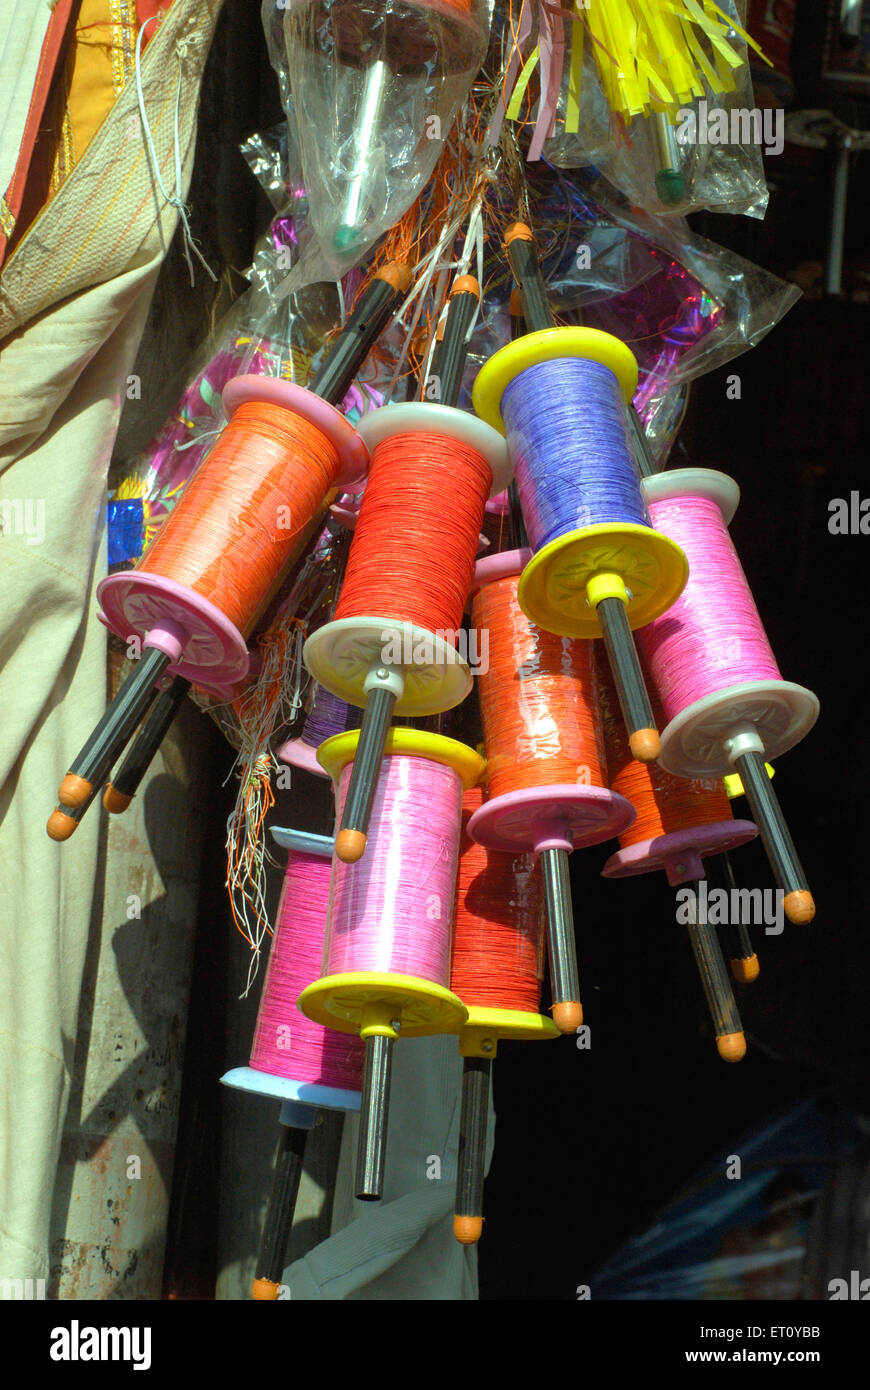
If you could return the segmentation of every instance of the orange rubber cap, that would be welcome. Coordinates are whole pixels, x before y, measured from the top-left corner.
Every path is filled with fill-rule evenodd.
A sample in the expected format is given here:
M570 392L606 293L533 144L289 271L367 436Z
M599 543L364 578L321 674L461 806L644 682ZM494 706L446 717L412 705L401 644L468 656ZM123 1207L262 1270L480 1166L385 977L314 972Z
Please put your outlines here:
M480 287L479 283L475 277L470 275L462 275L457 278L450 291L450 298L457 294L464 293L473 293L479 300L480 296Z
M389 284L398 292L406 292L411 282L412 274L410 266L400 261L392 261L385 264L376 274L374 278L385 281Z
M743 1032L738 1032L717 1037L716 1044L720 1056L725 1062L739 1062L746 1054L746 1041Z
M505 232L504 244L507 248L516 239L532 242L534 241L533 233L527 224L518 221L510 225Z
M737 958L732 959L731 964L732 974L738 982L746 984L753 982L759 977L760 967L757 955L753 953L751 957L745 959Z
M343 830L338 833L335 842L335 850L338 857L343 863L356 863L361 859L366 849L367 837L363 832L356 830Z
M654 762L659 758L661 750L661 741L657 730L653 728L648 728L634 731L628 739L632 755L635 759L644 763Z
M574 1034L583 1022L583 1012L581 1003L577 1001L564 1001L554 1004L551 1010L554 1022L559 1031L564 1034Z
M78 821L73 817L56 808L49 818L46 827L49 837L56 841L61 842L70 838L78 826Z
M453 1224L453 1230L454 1236L458 1242L464 1245L471 1245L477 1243L481 1237L483 1229L483 1217L454 1215Z
M93 791L92 783L75 774L67 773L60 785L58 793L58 799L63 805L74 809L83 805Z
M113 814L121 814L128 808L134 797L117 792L110 782L106 787L103 798L103 805L107 811Z
M785 895L784 902L784 910L789 921L795 924L807 924L815 918L815 904L811 893L806 890L795 890Z
M277 1301L280 1285L270 1280L259 1278L255 1278L252 1283L251 1294L252 1299L256 1301Z

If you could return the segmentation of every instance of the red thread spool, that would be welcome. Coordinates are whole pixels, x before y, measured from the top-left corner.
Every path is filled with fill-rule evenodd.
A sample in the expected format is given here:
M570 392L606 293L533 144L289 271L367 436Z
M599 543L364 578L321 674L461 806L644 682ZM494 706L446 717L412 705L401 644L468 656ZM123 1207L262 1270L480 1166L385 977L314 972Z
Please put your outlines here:
M677 778L656 763L642 764L632 756L610 672L602 671L600 681L601 710L611 788L633 803L637 819L619 835L620 853L610 857L603 872L608 877L644 873L664 868L672 886L703 876L702 855L725 851L747 841L757 833L753 823L735 820L723 781ZM650 683L652 709L657 722L662 716L662 710Z
M450 988L468 1007L518 1011L537 1015L539 1011L544 959L544 905L540 871L532 854L509 855L488 850L471 840L467 828L470 817L484 802L482 789L473 787L463 795L462 832L457 880L456 911Z
M489 632L489 669L478 677L490 797L531 788L574 783L602 787L606 785L606 763L599 714L595 662L592 641L556 636L533 625L523 612L517 599L518 574L487 582L475 595L472 607L473 626Z
M371 688L380 684L395 696L395 713L414 717L439 713L461 702L471 687L471 673L460 644L463 608L470 588L487 496L501 492L510 480L511 470L505 441L494 429L460 410L434 404L406 403L386 406L361 418L359 434L371 452L369 475L333 620L309 636L303 658L314 679L345 701L365 708ZM376 674L389 667L387 678Z
M470 587L485 505L492 482L490 466L477 450L455 439L423 432L395 434L374 447L369 476L335 614L336 620L371 615L413 624L429 632L459 632L464 605Z

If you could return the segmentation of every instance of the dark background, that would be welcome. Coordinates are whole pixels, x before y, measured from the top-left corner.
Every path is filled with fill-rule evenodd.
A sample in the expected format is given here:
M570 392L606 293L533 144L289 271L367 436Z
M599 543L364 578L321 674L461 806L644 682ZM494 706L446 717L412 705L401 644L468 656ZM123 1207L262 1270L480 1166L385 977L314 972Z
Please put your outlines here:
M806 1094L868 1114L868 1005L863 804L870 764L863 720L866 688L866 584L870 536L832 536L828 529L830 499L864 489L867 451L866 348L870 262L865 231L870 154L853 155L843 299L824 299L816 283L825 252L831 164L826 153L790 147L766 165L772 200L764 222L705 214L692 220L697 231L810 290L758 348L695 383L671 466L690 463L721 469L739 481L743 498L731 529L783 676L816 690L823 710L815 730L776 764L776 789L805 865L818 907L815 923L757 941L762 977L738 997L750 1048L738 1067L719 1062L685 931L675 923L673 893L661 875L615 883L598 877L612 845L575 854L572 872L585 1013L593 1038L590 1052L552 1043L544 1065L538 1048L502 1043L495 1069L497 1149L486 1192L487 1226L479 1251L480 1299L571 1300L608 1254L650 1224L656 1212L693 1174L763 1116ZM170 1297L213 1297L218 1174L219 1101L211 1084L215 1002L225 998L229 953L220 829L227 809L226 744L214 733L213 783L202 790L214 800L215 852L206 872L191 1009L166 1285ZM235 151L242 138L282 118L253 6L230 0L221 21L204 90L200 142L191 196L197 238L223 265L242 270L269 211ZM159 343L169 315L182 323L185 342L172 348L178 368L203 336L211 316L244 286L229 270L214 305L190 289L175 246L155 297L149 338ZM819 79L823 7L800 3L792 57L797 108L829 104ZM770 883L761 849L751 844L733 856L742 883ZM725 378L738 372L742 399L726 399ZM154 383L166 379L166 360L153 354Z

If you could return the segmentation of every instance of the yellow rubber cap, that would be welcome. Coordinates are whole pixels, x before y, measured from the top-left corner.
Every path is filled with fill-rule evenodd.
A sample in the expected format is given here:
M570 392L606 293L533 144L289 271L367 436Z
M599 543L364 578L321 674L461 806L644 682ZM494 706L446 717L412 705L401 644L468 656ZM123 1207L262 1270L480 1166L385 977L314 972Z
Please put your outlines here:
M128 808L133 798L134 797L117 792L110 782L106 787L103 798L103 805L107 811L113 814L121 814Z
M661 751L661 740L656 728L647 728L633 732L629 738L629 744L632 755L637 760L643 763L655 762L659 758Z
M67 773L60 785L58 793L58 800L64 805L71 808L77 808L83 805L93 791L93 784L78 775Z
M753 982L759 977L760 967L757 955L753 954L749 959L735 958L731 960L731 968L733 976L738 982L746 984Z
M815 904L811 893L806 890L796 890L785 895L783 906L788 920L795 924L807 924L815 918Z
M49 837L56 841L61 842L70 838L78 826L78 822L75 818L57 809L49 817L46 827Z
M454 1215L453 1226L454 1236L458 1242L464 1245L471 1245L477 1243L482 1235L483 1227L483 1218L479 1217Z
M743 1032L738 1032L717 1037L716 1044L720 1056L724 1061L733 1063L741 1060L746 1055L746 1041Z
M553 1005L551 1012L556 1026L562 1034L574 1034L583 1022L583 1012L581 1003L577 1001L564 1001Z
M280 1285L272 1281L265 1279L257 1279L255 1278L252 1283L251 1294L252 1299L256 1301L277 1301Z

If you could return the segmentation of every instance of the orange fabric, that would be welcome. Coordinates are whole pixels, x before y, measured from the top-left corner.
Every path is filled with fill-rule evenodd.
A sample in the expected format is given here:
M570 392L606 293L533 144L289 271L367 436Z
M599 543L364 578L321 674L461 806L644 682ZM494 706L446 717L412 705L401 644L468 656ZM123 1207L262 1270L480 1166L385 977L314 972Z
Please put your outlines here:
M7 254L11 255L35 219L52 200L81 157L127 83L134 75L137 34L142 23L152 18L141 43L143 51L159 27L157 16L165 12L172 0L66 0L73 22L68 24L63 39L63 54L55 63L47 97L43 98L44 109L25 172L25 183L14 230L9 239Z

